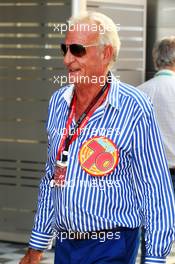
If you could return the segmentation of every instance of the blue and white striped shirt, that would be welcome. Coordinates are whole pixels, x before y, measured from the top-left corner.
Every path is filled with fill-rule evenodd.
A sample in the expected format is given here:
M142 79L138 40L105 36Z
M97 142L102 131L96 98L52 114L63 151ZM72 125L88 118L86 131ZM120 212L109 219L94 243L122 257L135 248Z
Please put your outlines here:
M175 202L173 188L158 127L154 115L153 109L149 100L139 91L133 87L118 81L112 76L112 83L105 102L97 109L91 117L83 132L71 145L69 149L69 155L66 181L72 184L68 184L63 188L51 188L50 183L53 173L58 147L61 139L61 135L64 130L68 115L69 107L73 90L73 85L68 85L60 89L54 93L50 101L47 127L48 135L48 159L46 165L46 174L41 180L38 204L38 209L36 215L29 246L41 250L47 249L51 239L52 239L54 230L67 230L83 232L115 228L117 226L133 228L140 227L143 223L146 230L146 254L145 263L166 263L166 257L170 251L172 242L175 237ZM91 176L81 168L78 157L79 150L83 143L88 139L97 136L105 136L113 141L119 150L119 162L115 170L106 176L98 177ZM95 177L96 184L91 184ZM73 119L72 128L76 122Z

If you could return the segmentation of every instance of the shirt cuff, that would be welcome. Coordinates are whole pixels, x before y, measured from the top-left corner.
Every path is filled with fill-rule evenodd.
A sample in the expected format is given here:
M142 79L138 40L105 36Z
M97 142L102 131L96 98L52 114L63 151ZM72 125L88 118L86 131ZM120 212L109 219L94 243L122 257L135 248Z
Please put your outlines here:
M162 264L166 263L166 257L161 257L149 256L145 256L145 259L144 264Z
M33 229L32 232L29 243L29 248L31 248L43 251L51 248L53 238L53 234L47 234L40 232L37 231Z

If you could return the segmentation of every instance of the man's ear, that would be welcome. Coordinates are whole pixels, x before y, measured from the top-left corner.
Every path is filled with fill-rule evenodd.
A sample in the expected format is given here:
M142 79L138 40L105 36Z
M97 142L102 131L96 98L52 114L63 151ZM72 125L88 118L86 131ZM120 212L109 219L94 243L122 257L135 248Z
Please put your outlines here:
M114 51L112 46L110 45L105 45L103 52L103 62L108 65L111 61L113 56Z

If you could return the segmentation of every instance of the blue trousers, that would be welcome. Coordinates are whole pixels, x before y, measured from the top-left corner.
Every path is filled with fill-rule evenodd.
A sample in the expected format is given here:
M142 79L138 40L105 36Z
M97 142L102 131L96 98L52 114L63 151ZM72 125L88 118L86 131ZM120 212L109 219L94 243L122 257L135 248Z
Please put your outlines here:
M57 238L55 248L55 264L108 264L106 263L115 264L135 264L138 250L139 242L139 228L129 229L119 232L117 237L110 239L102 240L98 238L94 239L79 240L73 239L65 239L61 241L59 238Z
M175 192L175 172L172 173L171 171L172 180L174 189Z

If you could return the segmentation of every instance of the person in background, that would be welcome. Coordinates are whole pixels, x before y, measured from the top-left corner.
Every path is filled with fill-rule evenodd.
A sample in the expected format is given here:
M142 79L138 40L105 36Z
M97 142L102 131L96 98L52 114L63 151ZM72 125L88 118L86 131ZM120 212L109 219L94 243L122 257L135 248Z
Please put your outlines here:
M170 171L173 183L174 189L175 191L175 35L170 37L166 37L155 43L152 53L155 70L157 70L157 72L153 78L138 86L138 88L149 96L154 106L157 118L162 135L162 139L164 144L167 158L168 162L168 166ZM141 263L144 263L145 247L143 229L142 233L141 258Z
M71 25L61 46L64 58L64 63L67 68L70 83L55 92L50 100L47 126L48 138L48 156L45 175L41 180L37 211L27 253L19 264L39 264L44 250L47 250L53 237L56 237L55 256L55 264L135 264L139 241L139 229L143 224L146 230L145 238L146 248L145 264L158 264L166 262L166 257L170 252L175 233L175 202L172 184L159 131L151 103L138 89L117 80L111 71L112 64L116 61L120 46L120 41L115 23L108 17L100 13L92 12L78 17L70 18Z
M147 94L150 98L154 106L156 115L159 125L162 136L163 141L165 148L168 164L172 178L175 191L175 36L171 36L162 39L156 43L153 49L153 60L155 68L157 72L153 78L138 86L138 88Z

